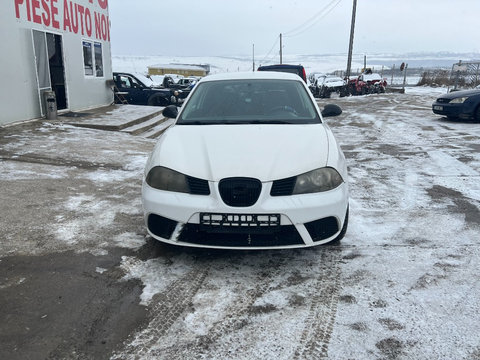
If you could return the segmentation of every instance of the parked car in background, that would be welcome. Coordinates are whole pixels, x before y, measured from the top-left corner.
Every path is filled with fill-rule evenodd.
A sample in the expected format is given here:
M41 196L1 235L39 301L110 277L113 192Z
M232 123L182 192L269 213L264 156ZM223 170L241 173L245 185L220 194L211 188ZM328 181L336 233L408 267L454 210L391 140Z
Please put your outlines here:
M165 88L156 88L152 80L141 74L121 72L113 72L113 78L116 88L115 93L115 101L118 103L125 103L137 105L163 106L172 105L170 104L180 105L188 94L188 92L181 91L177 89Z
M303 79L306 84L307 82L305 68L301 65L278 64L278 65L259 66L258 71L269 71L282 72L291 73L295 74L299 76Z
M332 93L337 93L341 97L347 96L348 92L346 85L346 81L339 77L335 76L326 76L321 83L317 81L317 87L316 92L318 97L323 98L330 98Z
M381 77L381 75L377 73L372 73L371 71L367 71L367 72L360 75L356 78L350 79L348 86L349 93L352 95L363 95L377 93L384 93L387 85L386 79Z
M440 96L432 105L432 110L434 114L445 116L449 119L453 120L458 119L472 119L480 123L480 89L456 91Z
M159 241L181 246L240 249L297 248L314 246L341 239L348 228L348 178L345 158L330 129L324 122L315 100L304 82L296 75L262 71L255 72L212 75L203 79L197 84L179 113L174 106L165 107L163 115L177 120L161 137L146 163L142 188L142 199L145 221L149 234ZM341 109L328 104L322 113L324 117L341 114Z
M318 72L313 72L315 73L310 73L308 77L309 81L313 84L319 77L325 77L326 75L326 74Z
M319 97L319 90L323 83L327 75L323 74L319 74L313 77L313 81L310 82L309 87L314 97Z
M193 78L187 77L189 78L183 78L178 81L178 85L179 85L183 88L193 88L193 86L199 81L197 80L199 79L191 77Z

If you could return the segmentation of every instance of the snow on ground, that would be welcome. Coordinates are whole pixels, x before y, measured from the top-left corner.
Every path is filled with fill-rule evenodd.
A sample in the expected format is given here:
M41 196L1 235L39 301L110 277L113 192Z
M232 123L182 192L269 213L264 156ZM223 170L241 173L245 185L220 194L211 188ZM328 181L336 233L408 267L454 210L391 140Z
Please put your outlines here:
M341 117L327 119L348 160L351 197L349 230L340 246L323 246L310 249L255 252L211 251L172 248L146 239L140 200L140 188L143 165L155 141L120 133L75 128L57 123L47 123L14 134L1 148L4 159L0 163L3 203L15 204L2 221L4 240L0 245L1 254L39 254L72 250L100 255L117 246L140 248L151 256L124 256L121 265L125 279L140 279L145 286L139 302L149 311L150 322L132 336L114 355L114 359L403 359L476 359L480 358L480 318L478 314L480 294L479 260L480 218L480 125L468 122L451 122L431 114L431 102L447 89L409 88L405 94L387 94L321 100L320 105L333 101L344 109ZM97 273L107 271L99 266Z
M136 235L135 231L140 231L143 224L138 218L141 213L140 187L144 167L148 153L154 144L153 140L134 137L126 133L86 129L58 123L43 122L37 124L34 129L27 129L5 136L9 141L0 148L3 156L9 157L14 161L0 161L2 187L7 201L17 202L17 206L5 216L5 234L8 239L15 239L20 236L24 237L24 241L6 241L0 245L1 254L43 254L52 251L63 251L74 248L78 251L89 251L97 255L107 252L113 236L114 245L135 248L144 243L144 234ZM17 219L30 219L31 225L27 227L21 226ZM39 243L38 238L45 234L49 234L50 241ZM138 223L118 224L129 218L133 219ZM39 217L43 217L47 221L35 222ZM27 193L32 193L27 197L22 195Z
M123 259L128 278L141 278L145 285L142 301L153 308L153 321L113 358L210 359L314 359L321 358L342 359L477 359L480 352L480 320L478 315L480 284L478 273L480 216L480 157L477 144L480 131L478 124L445 122L431 113L431 102L446 89L407 88L406 94L389 94L328 100L340 104L344 111L342 117L327 119L345 152L349 166L351 192L349 229L341 247L323 247L309 250L256 253L201 253L180 251L142 263L131 257Z

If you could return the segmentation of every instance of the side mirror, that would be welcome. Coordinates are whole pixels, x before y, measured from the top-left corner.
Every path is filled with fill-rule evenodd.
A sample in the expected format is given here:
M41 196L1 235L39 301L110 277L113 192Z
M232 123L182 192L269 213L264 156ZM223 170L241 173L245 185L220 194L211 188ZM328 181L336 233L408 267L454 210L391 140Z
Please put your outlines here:
M170 105L166 107L165 107L163 111L162 110L162 115L167 118L176 118L178 115L178 110L176 106L174 105Z
M327 104L321 112L323 118L324 117L333 117L342 114L342 110L338 105L332 104Z

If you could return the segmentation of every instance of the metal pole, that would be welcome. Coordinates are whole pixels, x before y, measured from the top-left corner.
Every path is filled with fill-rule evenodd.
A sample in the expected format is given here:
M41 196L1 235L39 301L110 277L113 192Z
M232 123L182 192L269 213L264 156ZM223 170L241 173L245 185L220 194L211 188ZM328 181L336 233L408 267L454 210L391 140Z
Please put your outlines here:
M353 0L353 6L351 24L350 38L349 45L346 75L347 79L349 79L351 71L352 54L353 48L354 30L355 24L356 8L357 0Z
M280 64L282 64L282 35L280 32L280 53L279 51L280 57Z
M478 77L480 64L477 64L475 79L475 86L479 85L478 84Z
M407 72L408 66L408 64L405 64L404 72L403 87L403 92L405 91L406 79Z
M255 70L255 46L253 43L252 54L252 64L253 62L252 69L253 73Z
M455 81L454 90L457 90L459 80L460 72L460 67L462 64L462 60L459 60L458 66L458 70L456 72L456 76Z

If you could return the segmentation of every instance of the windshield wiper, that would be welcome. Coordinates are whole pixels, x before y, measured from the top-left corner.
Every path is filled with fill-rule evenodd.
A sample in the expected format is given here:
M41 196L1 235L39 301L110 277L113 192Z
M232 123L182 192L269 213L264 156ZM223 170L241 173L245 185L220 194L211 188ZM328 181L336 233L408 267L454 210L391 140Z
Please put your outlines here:
M251 120L243 123L252 124L289 124L293 124L293 122L288 120Z
M197 120L195 121L185 121L177 122L177 125L240 125L259 124L263 124L267 125L274 124L296 124L297 122L286 120L224 120L220 121L216 120Z
M210 125L217 124L217 122L209 121L184 121L182 122L177 122L177 125Z

